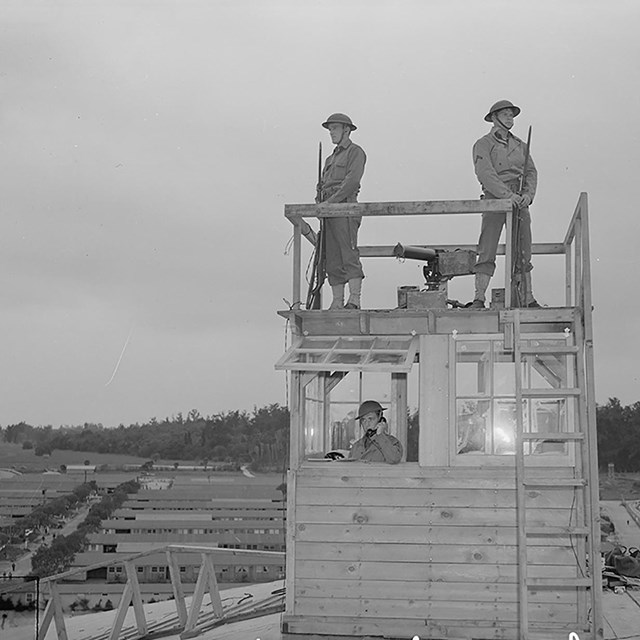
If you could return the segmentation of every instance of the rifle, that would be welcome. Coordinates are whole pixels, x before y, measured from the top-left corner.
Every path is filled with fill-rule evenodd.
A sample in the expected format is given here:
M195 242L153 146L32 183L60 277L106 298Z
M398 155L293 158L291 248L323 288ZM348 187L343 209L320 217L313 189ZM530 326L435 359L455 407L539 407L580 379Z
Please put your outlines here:
M526 174L528 169L528 165L530 161L530 150L531 142L532 128L533 127L529 126L527 139L526 146L525 157L525 161L523 167L523 171L519 183L518 194L522 195L525 187L526 181Z
M321 309L321 290L326 277L325 262L325 250L326 242L325 238L324 219L320 217L320 227L316 239L311 277L309 287L306 304L306 309ZM316 203L322 202L322 145L320 141L319 145L318 162L318 180L316 190Z
M520 246L520 236L519 232L520 222L520 217L516 208L513 222L512 241L513 252L512 265L512 298L517 306L522 306L526 301L527 296L526 285L524 275L524 261ZM530 152L532 128L533 127L529 126L525 152L525 159L521 176L520 176L518 188L518 195L522 195L526 185L526 176L530 159ZM519 275L520 281L517 278Z

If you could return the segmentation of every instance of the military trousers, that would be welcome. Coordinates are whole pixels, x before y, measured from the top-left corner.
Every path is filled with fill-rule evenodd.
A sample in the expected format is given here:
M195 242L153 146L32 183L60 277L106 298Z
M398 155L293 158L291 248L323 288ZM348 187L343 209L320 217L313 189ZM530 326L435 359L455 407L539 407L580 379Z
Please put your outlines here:
M351 279L364 278L364 273L361 264L357 241L358 232L361 222L361 217L351 217L347 218L325 218L324 227L326 236L325 251L325 266L330 286L345 284Z
M482 219L481 230L477 248L478 258L473 271L493 276L495 271L497 249L502 230L506 223L506 215L501 213L482 213ZM517 226L520 249L519 256L515 256L516 262L516 272L530 272L533 268L531 262L532 240L530 211L527 206L516 211L517 219L514 215L514 226Z

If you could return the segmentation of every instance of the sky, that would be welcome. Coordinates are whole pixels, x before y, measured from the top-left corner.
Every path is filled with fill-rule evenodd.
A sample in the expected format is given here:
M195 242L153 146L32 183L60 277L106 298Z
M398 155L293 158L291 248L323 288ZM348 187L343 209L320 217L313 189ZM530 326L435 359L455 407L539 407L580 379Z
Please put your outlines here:
M475 199L480 194L471 159L471 145L489 129L482 117L495 101L508 98L522 108L513 131L522 138L532 125L532 154L539 172L539 190L532 210L534 242L561 242L581 191L589 193L597 402L616 396L626 405L640 400L638 379L640 304L638 289L640 225L638 186L640 179L640 4L635 0L483 0L101 0L1 0L0 17L0 424L68 425L89 422L116 426L198 410L202 415L287 402L285 376L273 368L287 345L285 321L275 313L291 300L291 225L284 217L284 204L313 202L320 140L326 157L332 145L321 123L334 111L347 112L359 127L352 137L368 154L360 202ZM480 218L464 215L457 219L364 220L360 244L476 243ZM373 258L364 262L363 307L393 308L398 285L421 284L418 264ZM560 258L534 257L533 287L540 303L561 305L564 279ZM466 300L472 298L472 278L454 280L450 295Z

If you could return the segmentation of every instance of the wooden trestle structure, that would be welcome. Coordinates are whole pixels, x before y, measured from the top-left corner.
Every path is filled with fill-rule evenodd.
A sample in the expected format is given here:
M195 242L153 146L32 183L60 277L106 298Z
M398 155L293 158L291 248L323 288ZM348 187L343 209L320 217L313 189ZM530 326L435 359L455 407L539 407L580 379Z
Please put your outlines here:
M600 550L587 195L582 193L563 241L556 244L534 244L533 255L564 255L565 304L560 307L512 309L509 284L506 288L504 308L475 311L463 309L404 309L329 311L301 309L303 218L356 216L396 216L478 214L489 211L507 214L507 239L511 238L511 206L508 200L371 203L328 205L286 205L284 214L293 223L293 308L279 313L291 321L293 344L276 365L290 376L291 448L288 487L286 608L281 627L285 639L355 637L566 640L571 630L594 640L602 638ZM405 458L399 465L324 460L326 450L345 449L360 435L354 419L360 401L375 398L385 406L390 429L404 444ZM361 246L361 257L393 256L392 246ZM499 250L506 258L505 283L509 283L512 248L509 240ZM412 393L418 416L409 417ZM429 245L439 250L453 246Z

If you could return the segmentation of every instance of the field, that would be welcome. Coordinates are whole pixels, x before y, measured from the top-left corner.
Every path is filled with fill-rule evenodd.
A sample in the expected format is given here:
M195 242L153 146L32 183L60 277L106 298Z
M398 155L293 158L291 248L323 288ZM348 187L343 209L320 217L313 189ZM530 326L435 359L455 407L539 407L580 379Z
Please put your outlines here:
M45 470L58 470L61 465L82 465L87 459L91 465L108 465L116 467L125 464L143 464L147 459L129 455L61 450L56 450L49 456L36 456L33 449L23 449L21 445L2 442L0 446L0 468L14 468L20 471L29 472L41 472Z

